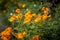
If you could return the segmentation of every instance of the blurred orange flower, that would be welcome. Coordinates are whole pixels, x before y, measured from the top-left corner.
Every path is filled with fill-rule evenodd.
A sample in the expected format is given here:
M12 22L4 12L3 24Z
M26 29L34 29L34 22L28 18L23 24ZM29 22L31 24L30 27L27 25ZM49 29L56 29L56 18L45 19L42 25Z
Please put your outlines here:
M10 40L10 39L6 37L2 37L1 36L2 40Z
M42 20L45 20L51 17L51 15L47 16L47 14L45 12L42 16Z
M22 18L22 14L21 13L17 15L18 16L16 17L21 19Z
M17 17L14 13L10 19L9 17L9 21L12 22L16 20Z
M25 15L25 18L23 23L25 23L23 24L27 23L31 21L31 19L37 14L31 13L31 11L28 11Z
M13 37L14 36L18 39L23 39L24 37L27 33L28 32L22 32L20 33L12 33Z
M41 16L42 18L41 14L38 14L35 20L34 21L34 22L38 22L42 20Z
M0 34L2 40L10 40L10 37L12 29L13 28L9 27L7 28L2 32Z
M28 32L23 32L23 35L26 35L27 33Z
M18 33L17 36L18 39L23 39L24 37L25 36L21 33Z
M35 12L34 14L33 12L32 16L36 16Z
M29 10L25 15L26 18L28 16L32 14L31 13Z
M30 22L32 20L29 18L25 18L23 23L25 24L26 23Z
M34 37L29 40L40 40L39 37L39 35L35 35Z
M44 7L41 9L45 12L43 13L46 13L50 10L46 7Z
M23 23L25 23L23 24L27 23L31 21L31 12L29 11L25 14L25 18Z
M26 6L26 4L22 4L22 8L25 8Z
M12 30L12 29L13 28L10 27L6 28L2 33L1 31L1 36L7 35L11 35L10 34Z
M44 20L48 18L47 14L43 14L42 16L42 20Z
M12 35L16 37L18 39L23 39L24 37L23 33L13 33Z
M25 24L26 23L30 22L34 15L35 17L35 14L33 14L29 11L25 14L25 18L23 23Z
M16 9L16 12L19 13L20 13L20 9Z

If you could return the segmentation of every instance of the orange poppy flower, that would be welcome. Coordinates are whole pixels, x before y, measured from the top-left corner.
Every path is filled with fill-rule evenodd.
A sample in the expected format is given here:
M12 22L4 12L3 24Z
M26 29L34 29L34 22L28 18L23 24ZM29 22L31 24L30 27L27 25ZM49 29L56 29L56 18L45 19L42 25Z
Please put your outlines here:
M42 16L42 20L46 20L48 16L46 15L48 14L43 14Z
M17 17L15 14L8 20L11 22L15 21Z
M41 14L38 14L36 20L35 18L34 22L38 22L42 20L41 17L42 17Z
M26 17L29 15L31 15L31 12L29 11L25 14L25 18Z
M22 14L21 13L17 15L18 16L16 17L21 19L22 18Z
M28 32L23 32L21 33L12 33L13 37L14 36L18 39L23 39L24 37L27 33Z
M23 23L25 24L26 23L30 22L32 20L28 18L25 18Z
M18 33L17 36L18 39L23 39L24 37L25 36L21 33Z
M48 8L44 7L41 9L45 12L43 13L46 13L50 10Z
M11 35L10 34L12 30L12 29L13 28L10 27L6 28L2 33L1 31L1 36L7 35Z
M31 39L29 40L40 40L38 35L36 35Z
M25 24L26 23L30 22L31 20L36 14L32 14L29 10L25 15L25 18L23 23Z
M12 29L13 28L10 27L6 28L3 32L2 31L0 35L2 40L10 40L10 35L12 34L10 34L12 30Z
M16 9L16 12L19 13L20 13L20 9Z
M10 40L10 39L6 37L2 37L1 36L2 40Z

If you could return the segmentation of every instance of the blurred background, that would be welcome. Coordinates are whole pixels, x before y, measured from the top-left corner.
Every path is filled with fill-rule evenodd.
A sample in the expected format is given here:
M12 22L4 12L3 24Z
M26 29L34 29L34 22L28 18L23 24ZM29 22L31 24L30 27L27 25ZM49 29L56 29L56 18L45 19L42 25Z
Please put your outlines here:
M43 6L44 8L44 6L49 8L49 14L47 15L51 15L51 20L48 21L44 24L43 24L45 27L47 22L48 24L46 25L50 26L46 29L45 35L43 32L43 37L41 33L41 40L59 40L60 36L60 1L58 0L0 0L0 32L1 32L6 28L8 27L6 26L11 26L11 24L8 20L10 14L11 16L12 12L14 14L16 9L18 8L21 9L21 13L23 13L23 14L27 12L29 10L32 12L37 14L39 12L43 12L41 10ZM24 6L22 5L26 5L26 7ZM10 40L14 40L16 39L12 39ZM47 31L48 34L46 34Z

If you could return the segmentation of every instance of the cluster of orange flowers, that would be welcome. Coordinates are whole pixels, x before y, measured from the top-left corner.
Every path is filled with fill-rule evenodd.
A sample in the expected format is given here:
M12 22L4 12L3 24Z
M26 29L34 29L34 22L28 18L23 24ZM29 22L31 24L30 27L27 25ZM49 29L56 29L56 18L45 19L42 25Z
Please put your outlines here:
M29 10L25 15L24 23L26 23L30 22L33 17L36 15L34 14L32 14Z
M9 27L7 28L2 32L0 34L1 39L4 40L10 40L11 33L12 29L13 28ZM28 32L21 32L17 33L12 33L12 35L16 37L18 39L23 39L27 33ZM40 39L39 35L35 35L34 37L30 38L30 40L40 40Z
M17 33L12 33L12 35L16 37L18 39L23 39L27 33L28 32L21 32Z
M7 28L2 32L0 34L1 39L4 40L10 40L10 37L12 29L13 28L9 27Z
M39 12L35 20L33 21L35 22L37 22L41 21L46 20L46 19L51 17L51 15L47 16L47 14L49 11L49 9L45 7L44 7L41 9L45 12L44 13L42 16Z
M12 28L10 27L7 28L2 32L0 34L1 39L4 40L10 40L11 32L12 32ZM23 39L27 33L28 32L21 32L17 33L12 33L12 35L16 37L18 39Z
M40 40L40 39L39 35L35 35L34 37L29 40Z
M15 21L17 19L21 19L22 18L22 14L21 13L17 15L15 14L13 14L11 18L8 20L11 22Z
M19 15L13 14L12 17L10 17L9 21L12 22L16 20L17 19L21 19L22 18L22 14L20 13L20 9L16 9L16 11L18 14Z
M45 20L51 17L50 14L48 17L46 13L45 13L42 15L38 13L38 14L35 20L33 21L36 22L37 22Z
M39 12L38 15L31 13L31 11L29 11L25 14L25 18L23 22L24 24L30 22L33 17L36 16L36 19L34 19L34 22L38 22L43 20L47 20L45 19L52 17L49 15L48 17L47 14L49 11L49 9L45 7L44 7L41 9L45 12L44 13L42 16ZM16 17L15 13L9 20L11 22L12 22L19 18L22 18L22 15L20 12L20 9L16 9L16 12L19 13L21 14L18 14Z

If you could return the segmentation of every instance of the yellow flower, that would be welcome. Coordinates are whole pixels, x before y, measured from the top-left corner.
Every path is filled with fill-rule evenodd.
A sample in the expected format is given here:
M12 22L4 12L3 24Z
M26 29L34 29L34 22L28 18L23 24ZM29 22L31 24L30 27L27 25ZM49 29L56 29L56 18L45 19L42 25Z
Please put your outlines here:
M22 18L22 14L21 13L17 15L17 19L20 18L21 19Z
M28 32L20 32L18 33L12 33L12 35L16 37L18 39L23 39L24 37L27 33Z
M20 13L20 9L16 9L16 12L19 13Z
M9 20L11 22L15 21L17 17L15 14L13 15L12 16Z
M31 15L31 12L29 11L25 14L25 18L26 17L29 15Z
M33 12L32 16L36 16L35 12L34 14Z
M33 17L33 15L27 15L29 16L25 17L23 24L24 22L24 24L30 22Z
M18 39L23 39L24 37L27 33L28 32L20 32L18 33L12 33L12 35L16 37Z
M41 14L38 14L35 20L34 21L34 22L38 22L42 20L41 17L42 17Z
M27 33L28 32L23 32L23 35L26 35Z
M46 20L48 18L47 14L44 13L42 16L42 20Z
M26 6L26 4L22 4L22 8L25 8Z
M23 39L24 37L25 36L21 33L18 33L17 36L18 39Z
M33 14L29 11L25 14L25 18L23 23L25 24L26 23L30 22L34 15L35 17L35 14Z
M25 24L26 23L30 22L32 20L28 18L25 18L23 23Z
M46 13L50 10L48 8L44 7L41 9L45 12L43 13Z

